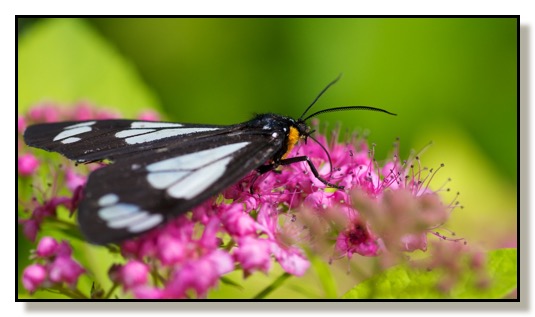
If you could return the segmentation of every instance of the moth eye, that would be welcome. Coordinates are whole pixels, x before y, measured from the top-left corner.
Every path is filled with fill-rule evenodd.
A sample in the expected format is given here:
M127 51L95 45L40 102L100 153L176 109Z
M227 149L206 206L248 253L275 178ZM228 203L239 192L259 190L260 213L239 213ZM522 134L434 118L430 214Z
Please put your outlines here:
M277 132L273 132L272 135L273 138L277 138L278 137L278 133Z

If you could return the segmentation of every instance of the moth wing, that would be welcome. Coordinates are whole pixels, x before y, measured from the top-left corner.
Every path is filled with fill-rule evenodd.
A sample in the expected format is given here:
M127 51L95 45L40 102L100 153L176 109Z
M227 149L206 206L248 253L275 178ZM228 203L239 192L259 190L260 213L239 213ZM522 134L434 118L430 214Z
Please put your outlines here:
M229 133L215 137L181 143L180 145L160 149L156 151L143 152L133 157L94 171L89 177L83 200L79 206L78 219L81 230L89 241L98 244L116 242L136 236L157 226L176 216L184 213L233 184L270 159L281 147L285 140L265 133L251 133L243 132L237 133Z
M199 125L165 122L160 122L133 120L94 120L90 121L47 123L29 126L24 133L24 139L27 145L59 153L70 159L80 162L87 162L100 161L105 159L118 160L143 151L159 149L167 146L169 142L188 142L197 138L204 138L218 133L222 130L232 129L232 127L209 125Z

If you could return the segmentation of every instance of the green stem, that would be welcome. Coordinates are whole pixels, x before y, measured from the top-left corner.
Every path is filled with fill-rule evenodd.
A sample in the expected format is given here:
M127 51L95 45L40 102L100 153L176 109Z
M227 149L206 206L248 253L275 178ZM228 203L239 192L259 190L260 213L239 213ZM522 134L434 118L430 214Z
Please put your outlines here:
M107 293L105 295L103 298L104 299L109 299L115 290L117 289L118 285L117 283L114 283Z
M60 293L71 298L76 299L90 299L82 293L82 292L77 289L72 289L66 288L60 285L52 287L52 289L56 290Z
M264 298L283 284L291 275L288 273L284 273L279 277L275 280L275 281L260 292L252 299L262 299Z

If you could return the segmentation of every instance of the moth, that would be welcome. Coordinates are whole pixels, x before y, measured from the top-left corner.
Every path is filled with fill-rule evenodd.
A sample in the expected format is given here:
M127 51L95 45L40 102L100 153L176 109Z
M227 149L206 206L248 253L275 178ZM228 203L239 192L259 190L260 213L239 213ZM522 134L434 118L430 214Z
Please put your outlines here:
M108 160L113 163L92 172L89 176L78 210L78 221L81 231L89 242L96 244L114 243L137 236L156 227L177 216L183 214L237 182L255 169L260 174L275 170L280 166L301 162L306 162L314 176L328 187L343 188L323 178L307 156L286 157L299 140L315 139L310 135L314 132L305 122L312 117L327 112L349 110L370 110L396 115L383 109L365 106L336 107L318 111L306 116L306 114L326 90L338 80L337 78L325 87L298 119L275 114L261 114L246 122L228 126L166 122L154 122L135 120L95 120L89 121L48 123L29 126L24 133L24 139L27 145L53 152L57 152L78 163L87 163Z

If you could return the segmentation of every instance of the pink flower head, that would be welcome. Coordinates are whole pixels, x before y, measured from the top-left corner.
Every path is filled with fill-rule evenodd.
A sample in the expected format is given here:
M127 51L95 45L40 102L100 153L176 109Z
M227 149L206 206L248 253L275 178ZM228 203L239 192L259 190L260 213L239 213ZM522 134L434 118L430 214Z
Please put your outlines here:
M56 255L59 256L65 256L70 257L72 254L72 248L68 242L64 240L59 243L57 248L56 251Z
M112 119L116 119L121 117L120 114L114 111L106 110L98 109L100 110L97 110L95 115L94 118L99 120Z
M144 299L164 299L166 298L166 294L164 290L154 287L143 285L142 286L138 286L133 289L134 296L137 298Z
M37 122L57 122L60 117L60 109L55 104L46 102L33 107L29 110L29 116L32 121Z
M374 200L362 192L355 192L353 197L360 214L377 235L381 237L387 249L396 252L403 251L426 250L427 246L427 235L433 227L435 228L446 220L448 215L447 208L441 203L436 194L426 194L415 197L409 190L401 189L399 190L385 192L383 196L378 200Z
M45 217L51 217L56 215L57 208L61 205L68 206L70 202L70 199L66 197L55 197L49 200L48 200L41 204L36 199L32 200L31 208L33 208L33 210L30 218L26 219L19 219L19 223L23 226L23 233L29 240L34 241L39 230L41 224Z
M160 119L160 115L156 112L152 110L145 110L138 115L138 119L148 121L159 121Z
M35 241L37 234L39 231L41 221L36 219L20 219L19 222L22 226L23 233L25 237L31 241Z
M157 252L157 256L161 263L165 265L175 264L181 263L187 255L186 252L186 242L182 241L178 238L170 235L163 235L158 238L157 245L158 243Z
M57 242L54 238L46 236L46 237L41 238L37 246L36 253L37 256L42 257L50 257L55 256L59 246Z
M66 184L69 189L71 192L75 192L79 187L84 187L87 180L87 176L82 175L77 173L72 169L71 168L67 168L65 175L66 179Z
M94 108L90 102L86 101L82 101L75 105L73 116L73 119L77 121L83 121L90 120L94 118Z
M250 275L253 271L258 270L262 271L266 273L271 269L271 241L264 239L258 239L248 236L238 239L238 248L234 250L233 255L235 260L239 262L244 271L245 276Z
M19 134L23 134L23 133L25 130L27 125L25 117L21 116L18 116L17 125L17 130Z
M410 252L417 250L427 251L427 232L423 232L419 234L409 234L404 236L400 239L402 250Z
M295 247L289 247L285 248L280 245L282 244L275 243L271 243L271 250L275 257L277 261L285 271L296 276L301 276L305 274L310 265L309 261L302 252L302 251Z
M22 276L22 282L24 287L31 293L35 291L45 282L47 274L46 273L46 269L43 265L39 264L32 264L24 269Z
M234 204L222 206L221 213L220 217L223 225L228 233L235 236L240 237L256 233L258 226L257 222L244 210L244 205L240 203L234 203Z
M51 264L49 270L49 277L52 282L59 283L64 282L70 285L75 285L80 275L85 272L81 265L68 256L58 256Z
M194 291L198 297L204 297L210 288L216 286L220 276L234 269L233 262L229 254L223 251L217 250L198 259L189 261L184 264L181 269L176 271L168 282L165 291L167 296L173 298L183 298L187 297L189 291Z
M125 289L129 289L146 284L148 280L149 269L147 265L139 261L133 260L123 266L120 271L120 279Z
M21 176L30 176L34 174L39 167L39 161L34 155L30 153L25 153L27 154L20 155L18 158L18 162L17 166L18 170L18 174Z
M349 258L355 253L365 256L376 256L379 250L379 246L377 242L377 237L368 229L364 223L358 221L355 222L347 229L339 235L336 241L336 249L340 252L344 254Z

